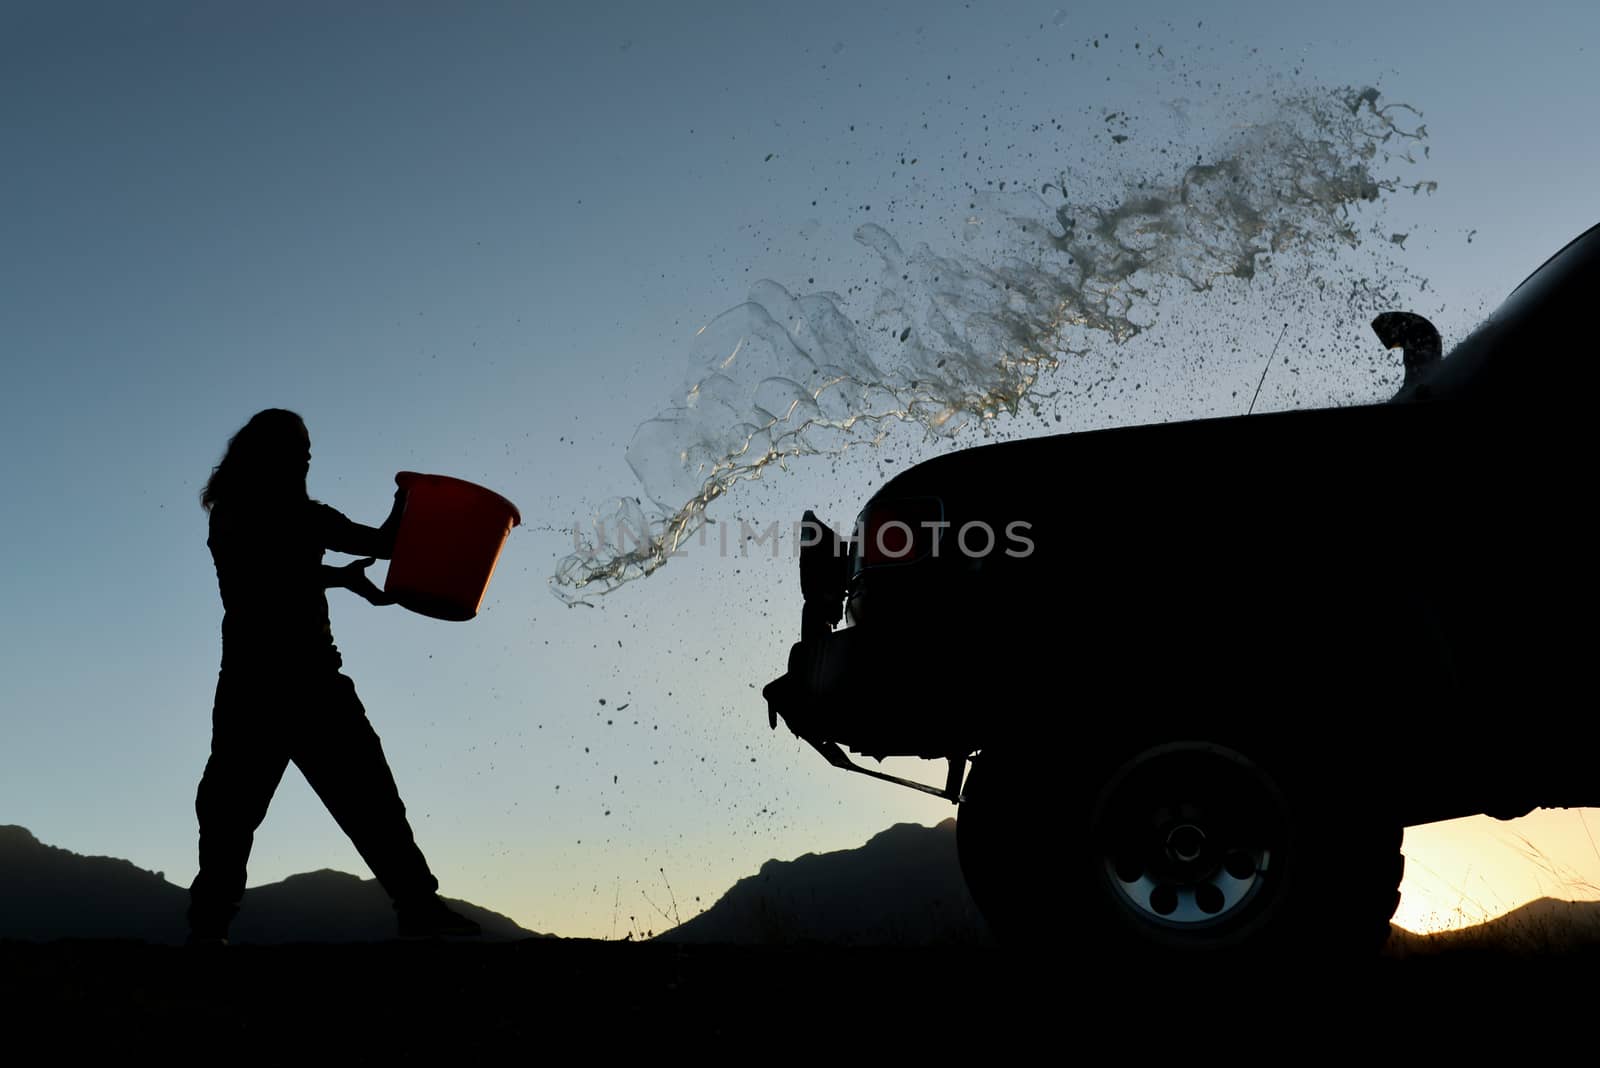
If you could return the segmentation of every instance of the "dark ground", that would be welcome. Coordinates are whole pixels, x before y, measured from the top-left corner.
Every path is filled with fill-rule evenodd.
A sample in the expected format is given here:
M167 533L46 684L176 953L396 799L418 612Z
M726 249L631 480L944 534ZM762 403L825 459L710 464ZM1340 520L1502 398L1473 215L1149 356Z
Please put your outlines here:
M500 944L390 942L361 945L232 946L211 951L125 942L0 943L0 1030L14 1043L31 1034L82 1051L85 1044L156 1053L222 1049L284 1063L309 1063L342 1048L384 1058L484 1054L530 1059L554 1051L609 1063L617 1054L790 1062L794 1054L876 1050L901 1062L912 1053L949 1063L952 1052L1016 1052L1042 1041L1061 1053L1087 1040L1213 1048L1279 1034L1301 1042L1364 1040L1399 1029L1430 1041L1491 1034L1499 1022L1517 1021L1537 1044L1582 1026L1600 1004L1600 953L1587 951L1535 956L1472 951L1373 960L1335 971L1311 962L1183 968L1148 963L1093 967L1066 954L1021 953L978 947L919 949L776 948L532 939Z

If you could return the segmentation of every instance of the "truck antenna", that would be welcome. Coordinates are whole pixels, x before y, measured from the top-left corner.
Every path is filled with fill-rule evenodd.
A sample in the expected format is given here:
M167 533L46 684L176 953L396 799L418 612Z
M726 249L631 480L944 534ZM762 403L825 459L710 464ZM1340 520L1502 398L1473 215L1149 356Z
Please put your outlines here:
M1264 367L1259 380L1257 388L1247 411L1247 415L1252 413L1254 405L1259 396L1267 372L1278 348L1287 330L1288 323L1285 323Z

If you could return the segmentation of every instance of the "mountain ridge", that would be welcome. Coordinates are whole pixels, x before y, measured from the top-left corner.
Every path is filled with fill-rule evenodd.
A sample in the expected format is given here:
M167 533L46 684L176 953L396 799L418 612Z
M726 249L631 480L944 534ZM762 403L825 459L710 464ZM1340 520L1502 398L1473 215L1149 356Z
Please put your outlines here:
M43 942L64 939L121 939L169 944L181 943L186 936L187 888L168 883L163 873L146 870L123 858L81 854L42 842L29 830L18 825L0 825L0 939ZM248 889L229 933L230 941L249 944L382 941L395 938L395 917L387 895L375 880L331 869L319 869ZM543 936L521 927L509 918L469 902L449 899L451 905L483 926L486 940L501 941Z
M653 937L655 941L682 943L805 944L929 946L987 944L991 937L966 888L957 859L953 817L931 827L914 823L898 823L876 834L860 847L823 853L807 853L790 860L769 859L752 875L741 878L703 913Z
M908 822L893 825L854 848L768 860L732 886L704 911L645 940L673 944L897 946L987 946L993 942L964 885L955 848L955 819L947 819L932 827ZM20 825L0 825L0 940L43 942L61 940L130 940L172 945L184 940L187 890L124 858L82 854L44 843ZM394 916L386 894L375 880L324 867L249 889L229 940L246 944L387 942L395 937ZM1600 945L1600 901L1572 901L1545 896L1479 925L1423 935L1394 927L1385 956L1430 956L1462 950L1539 954ZM526 930L509 918L468 902L451 899L452 905L484 926L487 942L559 937Z

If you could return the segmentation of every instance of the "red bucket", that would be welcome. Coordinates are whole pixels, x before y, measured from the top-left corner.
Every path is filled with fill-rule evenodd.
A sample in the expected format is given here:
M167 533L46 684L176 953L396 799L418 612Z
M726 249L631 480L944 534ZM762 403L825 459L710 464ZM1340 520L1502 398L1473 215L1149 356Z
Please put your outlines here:
M407 493L384 588L403 607L434 618L455 621L471 620L478 612L499 557L512 528L520 523L520 513L509 500L478 485L446 476L400 472L395 481Z

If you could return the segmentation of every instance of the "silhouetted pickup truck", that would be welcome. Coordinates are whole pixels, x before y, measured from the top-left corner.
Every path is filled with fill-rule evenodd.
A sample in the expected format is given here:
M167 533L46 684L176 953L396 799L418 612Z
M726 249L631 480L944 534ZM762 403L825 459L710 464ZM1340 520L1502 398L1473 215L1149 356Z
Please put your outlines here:
M957 839L968 887L998 937L1023 943L1044 936L1118 951L1283 948L1376 951L1398 903L1403 827L1481 813L1509 819L1539 807L1600 806L1600 719L1592 696L1596 610L1593 446L1600 226L1550 258L1445 358L1434 326L1412 313L1381 314L1372 324L1384 346L1404 349L1405 383L1388 403L1108 429L970 448L923 462L894 477L867 502L848 540L807 515L800 565L805 609L786 674L764 688L770 711L833 763L959 802ZM873 758L909 756L949 762L943 786L920 784L857 764L845 750Z

